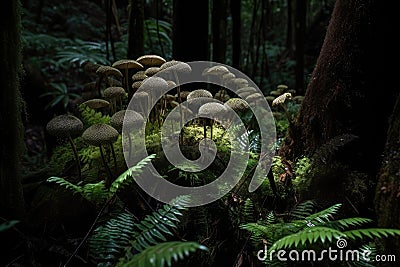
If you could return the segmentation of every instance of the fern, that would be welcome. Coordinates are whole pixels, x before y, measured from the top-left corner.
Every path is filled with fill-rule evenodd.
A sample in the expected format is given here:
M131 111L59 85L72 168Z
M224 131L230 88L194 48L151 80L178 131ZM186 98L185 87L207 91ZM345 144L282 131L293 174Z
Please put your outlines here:
M314 202L310 201L306 201L299 204L291 211L290 215L292 219L304 219L312 214L315 205Z
M119 260L119 262L124 265L137 260L136 257L142 253L146 254L147 249L157 245L162 244L167 241L167 236L173 236L171 228L176 228L179 221L178 217L182 215L181 210L184 210L189 201L189 196L181 196L171 201L171 204L166 204L160 209L145 217L141 222L135 223L134 218L131 214L124 212L108 220L103 224L97 227L93 233L89 241L89 256L98 263L98 266L108 266L112 265ZM165 257L164 253L157 256L157 262L164 260L158 257Z
M128 261L119 264L116 266L123 267L133 266L144 267L162 267L166 264L171 267L174 259L174 261L182 260L192 252L194 252L199 249L202 250L207 250L206 247L195 242L188 242L172 241L170 242L165 242L152 246L148 247L140 253L135 255Z
M110 120L110 116L106 115L104 115L100 112L97 112L93 109L92 109L85 105L80 105L79 108L81 115L85 124L90 125L96 124L100 123L109 124Z
M120 190L132 183L135 177L141 174L146 166L155 158L155 154L151 154L139 162L134 166L130 168L118 177L111 185L109 189L106 188L104 181L101 181L96 183L78 184L76 185L68 181L63 178L57 177L51 177L46 180L49 182L53 182L65 188L70 190L74 194L78 193L90 202L98 206L100 206L110 199Z
M166 204L160 209L145 217L140 223L135 225L140 231L141 231L139 235L135 236L135 241L133 241L131 245L139 252L151 245L154 245L161 241L167 241L165 235L173 235L169 228L177 228L176 224L180 220L176 217L182 215L181 210L185 210L184 206L188 203L189 199L188 196L181 196L176 199L171 205Z
M134 217L129 213L123 212L110 219L104 224L97 227L94 231L88 243L89 247L89 254L90 258L98 263L98 266L110 266L120 258L124 250L130 243L135 233L134 226Z

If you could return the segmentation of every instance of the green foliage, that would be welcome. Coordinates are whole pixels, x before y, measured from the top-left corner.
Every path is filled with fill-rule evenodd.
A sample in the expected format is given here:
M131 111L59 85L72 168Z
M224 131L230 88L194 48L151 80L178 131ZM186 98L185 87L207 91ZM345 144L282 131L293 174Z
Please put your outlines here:
M172 25L166 21L158 20L158 31L157 28L157 20L151 18L145 20L145 37L144 35L145 43L145 50L151 53L162 55L167 58L171 58L172 54L172 38L171 40L172 32ZM162 50L161 48L162 45Z
M73 65L82 66L84 63L89 62L105 65L109 65L110 64L105 57L106 53L106 48L105 43L84 41L79 39L75 39L73 44L67 45L61 50L57 51L56 59L58 59L57 63L60 65L64 65L65 63L69 63Z
M156 155L152 154L142 160L135 165L130 168L122 174L114 181L112 183L109 189L106 188L104 181L102 181L95 183L78 184L76 185L60 177L51 177L46 180L49 182L53 182L57 184L70 190L74 194L78 193L87 200L97 206L100 206L110 199L120 190L132 183L135 177L136 177L142 173L144 169L151 161Z
M169 242L165 242L152 246L148 247L140 253L133 256L130 260L116 266L125 267L131 266L146 267L163 267L166 263L168 267L169 266L173 266L174 261L182 260L186 257L191 253L197 250L208 250L206 247L195 242L190 242L173 241Z
M292 211L290 215L294 220L286 222L271 223L272 219L266 222L250 223L242 225L241 228L253 233L253 239L258 241L267 240L268 244L273 244L268 249L268 251L292 248L300 249L306 246L312 246L318 244L328 244L334 242L334 240L343 239L357 241L367 238L371 239L392 236L400 236L400 229L368 228L356 228L361 226L373 222L369 219L356 217L336 220L332 220L334 215L336 214L341 206L341 204L336 204L326 209L315 213L309 214L312 210L311 202L307 202L299 205Z
M170 266L172 257L176 261L183 258L183 256L198 249L206 249L205 247L193 242L167 242L167 236L173 236L172 229L176 229L179 222L178 217L182 216L181 212L189 202L189 196L180 196L156 211L149 215L139 222L135 224L135 218L129 213L125 212L117 214L96 228L89 240L89 254L92 259L97 262L98 266L113 266L119 260L118 266L161 266L166 263ZM158 263L155 265L151 265L151 262Z
M40 95L39 97L46 97L50 95L51 99L47 105L45 106L45 110L52 108L53 108L61 103L65 111L67 108L71 100L78 99L82 98L79 94L71 93L68 89L66 84L64 83L50 83L52 90L51 92L48 92Z
M1 224L0 225L0 232L6 231L7 230L13 227L18 223L20 222L17 220L10 220L12 221L7 221Z
M100 112L97 112L94 110L85 105L80 105L79 108L84 123L88 126L100 123L109 124L110 120L110 116L109 115L105 115Z

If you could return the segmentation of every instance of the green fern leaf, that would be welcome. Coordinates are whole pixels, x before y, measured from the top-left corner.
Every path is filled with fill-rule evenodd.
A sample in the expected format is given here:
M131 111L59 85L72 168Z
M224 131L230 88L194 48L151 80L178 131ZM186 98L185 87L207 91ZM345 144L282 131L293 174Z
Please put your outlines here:
M75 194L78 193L82 194L82 189L81 187L71 183L63 178L57 177L51 177L47 179L47 182L53 182L59 185L72 191L74 195Z
M316 243L316 242L320 241L323 243L325 243L327 239L330 243L333 239L333 238L338 239L346 235L340 231L331 228L319 226L314 226L316 227L309 228L301 231L297 233L285 236L277 241L271 246L270 250L278 250L283 248L298 247L299 244L304 245L307 243L312 244Z
M354 239L358 239L358 238L362 239L365 237L373 238L374 236L377 238L381 238L391 236L400 236L400 229L395 229L375 228L371 228L367 229L359 229L351 230L343 232L343 233L347 238Z
M145 249L140 253L135 255L128 261L122 261L116 266L123 267L133 266L144 267L155 267L172 266L173 261L181 260L190 255L189 254L198 250L202 250L207 251L208 249L206 247L195 242L188 242L172 241L170 242L165 242L149 247Z
M115 194L118 190L123 188L132 183L134 179L132 179L142 173L144 168L150 163L153 158L157 155L153 154L148 156L139 162L134 166L130 168L118 177L111 185L109 189L110 193L111 196Z

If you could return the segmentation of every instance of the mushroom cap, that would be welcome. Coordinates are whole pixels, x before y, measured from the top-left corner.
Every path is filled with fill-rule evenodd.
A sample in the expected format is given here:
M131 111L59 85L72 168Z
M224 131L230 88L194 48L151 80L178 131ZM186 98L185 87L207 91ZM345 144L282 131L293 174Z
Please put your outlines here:
M109 86L114 86L121 87L122 85L122 83L120 81L110 77L107 77L109 84Z
M282 95L281 94L278 90L274 90L270 92L271 97L272 96L276 96L275 97Z
M132 83L132 88L137 90L142 84L143 82L143 80L139 80Z
M143 65L138 62L134 60L126 59L122 59L117 61L112 64L112 67L119 69L142 69L143 67Z
M218 66L215 66L208 68L205 74L210 75L222 76L223 75L229 73L229 71L227 67L220 65L216 65Z
M275 99L273 100L272 105L273 106L280 105L278 104L283 104L286 100L287 99L291 99L292 97L293 96L289 93L285 93L279 96Z
M55 117L47 123L46 128L47 131L52 135L59 138L66 138L71 135L71 138L75 138L81 134L83 129L83 125L82 121L78 118L72 115L60 115Z
M304 96L299 96L301 95L293 97L293 101L297 103L301 103L304 99Z
M103 97L107 99L110 99L125 96L126 94L126 92L124 88L120 87L107 87L103 92Z
M145 66L151 67L152 66L159 66L166 62L166 60L160 56L156 55L144 55L137 58L136 61Z
M227 83L232 79L236 77L236 75L230 72L223 74L222 77L222 81L225 85Z
M216 102L212 102L210 103L206 103L201 106L198 111L199 116L200 115L207 116L211 116L213 117L222 115L226 113L227 111L226 107L222 104Z
M113 67L109 66L101 66L96 70L96 74L103 76L115 76L121 78L123 77L122 73L117 69Z
M82 105L85 105L92 109L98 109L106 107L109 107L110 103L107 101L103 99L91 99L82 103Z
M83 67L84 71L85 72L89 74L95 74L97 70L101 65L87 61L89 62L84 63Z
M160 70L167 72L168 71L174 71L178 73L189 73L193 70L192 69L189 64L180 61L170 60L172 61L165 62L165 63L161 65Z
M220 89L214 96L214 98L220 100L222 102L228 101L230 98L230 97L227 93L223 93L222 89L221 91Z
M145 79L149 77L145 74L145 71L137 71L136 73L132 75L132 80L135 81L140 81Z
M249 85L249 81L243 78L233 78L229 80L229 84L235 86L233 87L240 88L247 87Z
M283 91L288 89L288 86L284 84L279 84L278 86L277 84L277 89L280 90L282 90Z
M250 107L249 107L248 103L244 100L240 98L231 98L227 102L226 101L224 105L229 107L236 112L244 112L248 110L249 110Z
M152 94L154 93L156 97L157 95L158 97L158 93L164 92L168 90L168 84L163 78L157 77L149 77L142 81L143 82L141 86L145 91Z
M148 76L152 76L155 75L159 70L160 72L160 67L150 67L145 70L145 74Z
M135 129L140 129L143 124L144 120L143 116L139 113L135 111L131 110L122 110L117 112L110 118L110 122L111 126L115 128L119 133L122 133L123 126L125 126L125 129L129 131Z
M99 123L101 124L95 124L86 129L83 133L82 136L83 139L87 144L95 146L99 146L107 144L111 144L115 142L118 138L119 134L117 130L111 126L107 124Z
M244 87L237 90L236 92L239 96L242 93L248 92L252 93L256 93L258 92L256 88L249 86L245 87Z
M177 85L174 81L170 80L165 81L167 82L169 90L170 89L172 89L176 87Z
M250 95L245 98L246 101L251 103L252 102L260 101L261 100L265 100L263 95L259 93L254 93Z
M267 96L266 95L265 100L270 104L272 104L273 100L275 100L275 97L273 96L269 96L271 95Z
M190 100L201 97L213 98L212 93L207 90L203 89L198 89L191 92L187 95L187 100Z
M188 99L187 98L187 96L191 93L188 91L181 91L180 94L182 100ZM177 93L175 96L178 97Z

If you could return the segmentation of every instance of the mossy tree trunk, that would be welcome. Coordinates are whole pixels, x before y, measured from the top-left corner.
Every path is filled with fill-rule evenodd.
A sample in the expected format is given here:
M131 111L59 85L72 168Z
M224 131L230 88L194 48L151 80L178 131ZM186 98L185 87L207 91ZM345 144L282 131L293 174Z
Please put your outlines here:
M136 59L144 54L144 0L129 0L129 15L128 38L128 44L127 59Z
M296 121L294 126L290 128L289 134L279 153L290 160L303 155L317 157L318 166L314 166L318 171L311 179L310 197L325 199L332 201L349 202L355 201L353 197L348 196L349 190L361 190L358 201L366 203L371 207L374 191L369 184L374 182L375 176L379 168L380 156L383 150L387 127L387 118L391 113L394 104L396 87L385 86L385 57L382 46L384 43L382 29L391 25L382 25L381 14L381 1L375 0L337 0L334 9L320 54L315 67ZM354 184L356 180L360 188L356 188ZM350 137L355 136L353 141Z
M21 180L21 168L20 164L22 155L24 151L23 131L23 126L21 118L21 107L22 101L19 89L19 83L21 67L21 43L20 39L21 35L20 8L20 1L7 1L2 4L0 11L0 48L0 130L0 217L11 219L21 217L24 211L24 204Z
M209 44L208 27L209 23L208 19L209 11L209 0L203 0L191 1L183 0L173 0L173 57L175 60L184 61L209 60Z
M399 96L392 115L390 119L390 124L386 142L383 163L378 178L378 182L376 188L375 206L378 219L378 226L386 228L393 228L400 229L400 96ZM398 253L400 249L400 240L396 238L386 240L386 247L390 253Z

